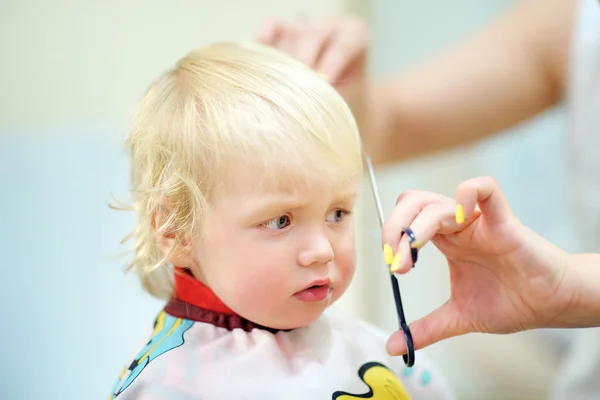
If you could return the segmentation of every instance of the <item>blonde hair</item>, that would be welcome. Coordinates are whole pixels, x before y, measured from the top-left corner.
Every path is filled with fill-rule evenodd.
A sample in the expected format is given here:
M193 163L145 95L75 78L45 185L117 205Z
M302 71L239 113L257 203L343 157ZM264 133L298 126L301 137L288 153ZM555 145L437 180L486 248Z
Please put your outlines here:
M330 85L310 69L282 52L259 44L216 43L189 53L155 81L140 102L126 143L131 155L133 183L134 208L137 212L137 228L131 236L135 236L135 257L127 269L135 269L146 291L158 298L170 298L173 289L167 257L158 248L155 235L169 233L180 245L189 234L199 232L215 186L233 160L258 169L265 182L277 182L286 177L304 180L325 179L333 185L345 185L362 173L360 138L356 124L346 103ZM159 210L165 213L158 226L153 226L153 218Z

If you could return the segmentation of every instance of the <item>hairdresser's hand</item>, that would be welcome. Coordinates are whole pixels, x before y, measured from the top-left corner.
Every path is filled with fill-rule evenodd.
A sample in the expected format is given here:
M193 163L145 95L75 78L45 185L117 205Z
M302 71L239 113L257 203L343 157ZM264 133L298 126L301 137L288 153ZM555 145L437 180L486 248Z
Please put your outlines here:
M257 33L257 41L275 47L290 54L318 72L333 85L349 104L360 125L364 126L365 111L366 62L368 43L367 27L363 20L357 18L332 16L291 21L272 18L263 22Z
M450 270L451 297L444 305L410 326L416 350L447 338L471 332L510 333L539 327L560 326L573 294L561 288L568 258L567 254L522 225L513 214L502 192L492 178L476 178L463 183L458 187L455 200L434 193L409 191L399 196L395 209L383 227L383 239L399 256L391 266L398 268L396 273L407 273L411 267L409 242L405 234L400 241L402 227L409 226L414 232L419 247L430 241L446 256ZM393 355L405 354L406 349L403 335L400 331L393 334L387 345L388 352ZM416 268L425 268L426 260L419 259Z
M263 22L257 34L258 41L280 49L292 55L326 77L333 85L339 88L345 88L349 82L364 80L365 76L365 64L368 42L366 25L361 19L346 17L322 17L314 19L305 19L288 22L280 19L272 18Z

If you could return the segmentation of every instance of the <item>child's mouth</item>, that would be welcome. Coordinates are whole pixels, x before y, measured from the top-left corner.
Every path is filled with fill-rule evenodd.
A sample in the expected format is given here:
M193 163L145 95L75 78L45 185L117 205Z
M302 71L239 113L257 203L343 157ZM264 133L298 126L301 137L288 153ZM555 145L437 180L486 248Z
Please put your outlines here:
M297 292L294 296L299 300L303 302L319 302L324 300L328 298L332 291L332 285L327 279L324 283L314 284L308 287L301 291Z

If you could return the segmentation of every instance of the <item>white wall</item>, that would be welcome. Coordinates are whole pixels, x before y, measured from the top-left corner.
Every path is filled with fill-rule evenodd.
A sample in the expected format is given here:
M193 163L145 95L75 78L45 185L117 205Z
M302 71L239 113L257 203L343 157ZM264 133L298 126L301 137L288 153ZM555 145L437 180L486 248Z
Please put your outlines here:
M564 122L561 110L555 110L483 143L377 171L386 213L390 212L399 193L408 188L436 191L453 196L457 184L467 178L482 175L494 175L505 191L518 217L544 236L567 249L576 248L566 211L565 185ZM554 353L541 341L547 337L537 333L530 332L511 336L469 335L436 344L425 351L441 366L462 399L538 399L543 397L553 379L557 367ZM391 0L373 0L370 21L373 40L372 64L374 76L400 69L422 58L430 56L480 27L515 2L504 0L465 0L449 2L440 0L405 1ZM367 232L379 229L368 192L364 200L360 273L364 278L361 283L365 289L362 315L391 331L398 329L388 276L383 267L380 242L372 239ZM448 273L444 260L434 246L422 250L417 268L401 278L400 282L407 318L413 320L425 315L443 303L449 296Z
M127 259L114 258L125 250L118 242L133 225L132 215L110 211L106 206L112 194L126 201L129 169L121 144L129 110L152 79L189 50L211 41L230 39L251 39L262 17L272 14L290 17L342 10L344 0L251 0L180 0L108 1L59 0L51 1L3 1L0 10L0 178L2 183L0 241L3 266L0 270L0 293L2 304L0 336L0 399L13 400L49 399L101 399L107 397L121 368L146 334L161 304L144 295L133 277L123 275L122 267Z
M234 39L252 39L260 20L269 15L288 17L318 14L341 10L346 1L342 0L329 0L321 2L317 0L225 0L217 1L195 0L111 0L95 1L73 0L42 1L28 0L21 1L9 0L2 2L0 16L0 44L2 48L0 122L2 127L45 126L52 125L106 123L106 119L120 123L125 110L129 108L152 79L189 50L212 41Z

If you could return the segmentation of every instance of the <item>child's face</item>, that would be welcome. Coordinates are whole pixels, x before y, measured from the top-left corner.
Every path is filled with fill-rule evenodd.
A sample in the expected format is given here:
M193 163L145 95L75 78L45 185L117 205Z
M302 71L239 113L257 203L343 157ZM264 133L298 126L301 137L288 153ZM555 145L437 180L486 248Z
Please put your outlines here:
M346 187L343 191L333 189L322 182L308 182L300 187L291 185L271 190L258 190L260 182L256 174L241 166L215 192L203 239L191 247L199 271L195 271L225 304L241 316L258 324L279 329L289 329L307 325L317 319L325 309L342 295L351 281L355 267L355 256L352 211L357 186Z

